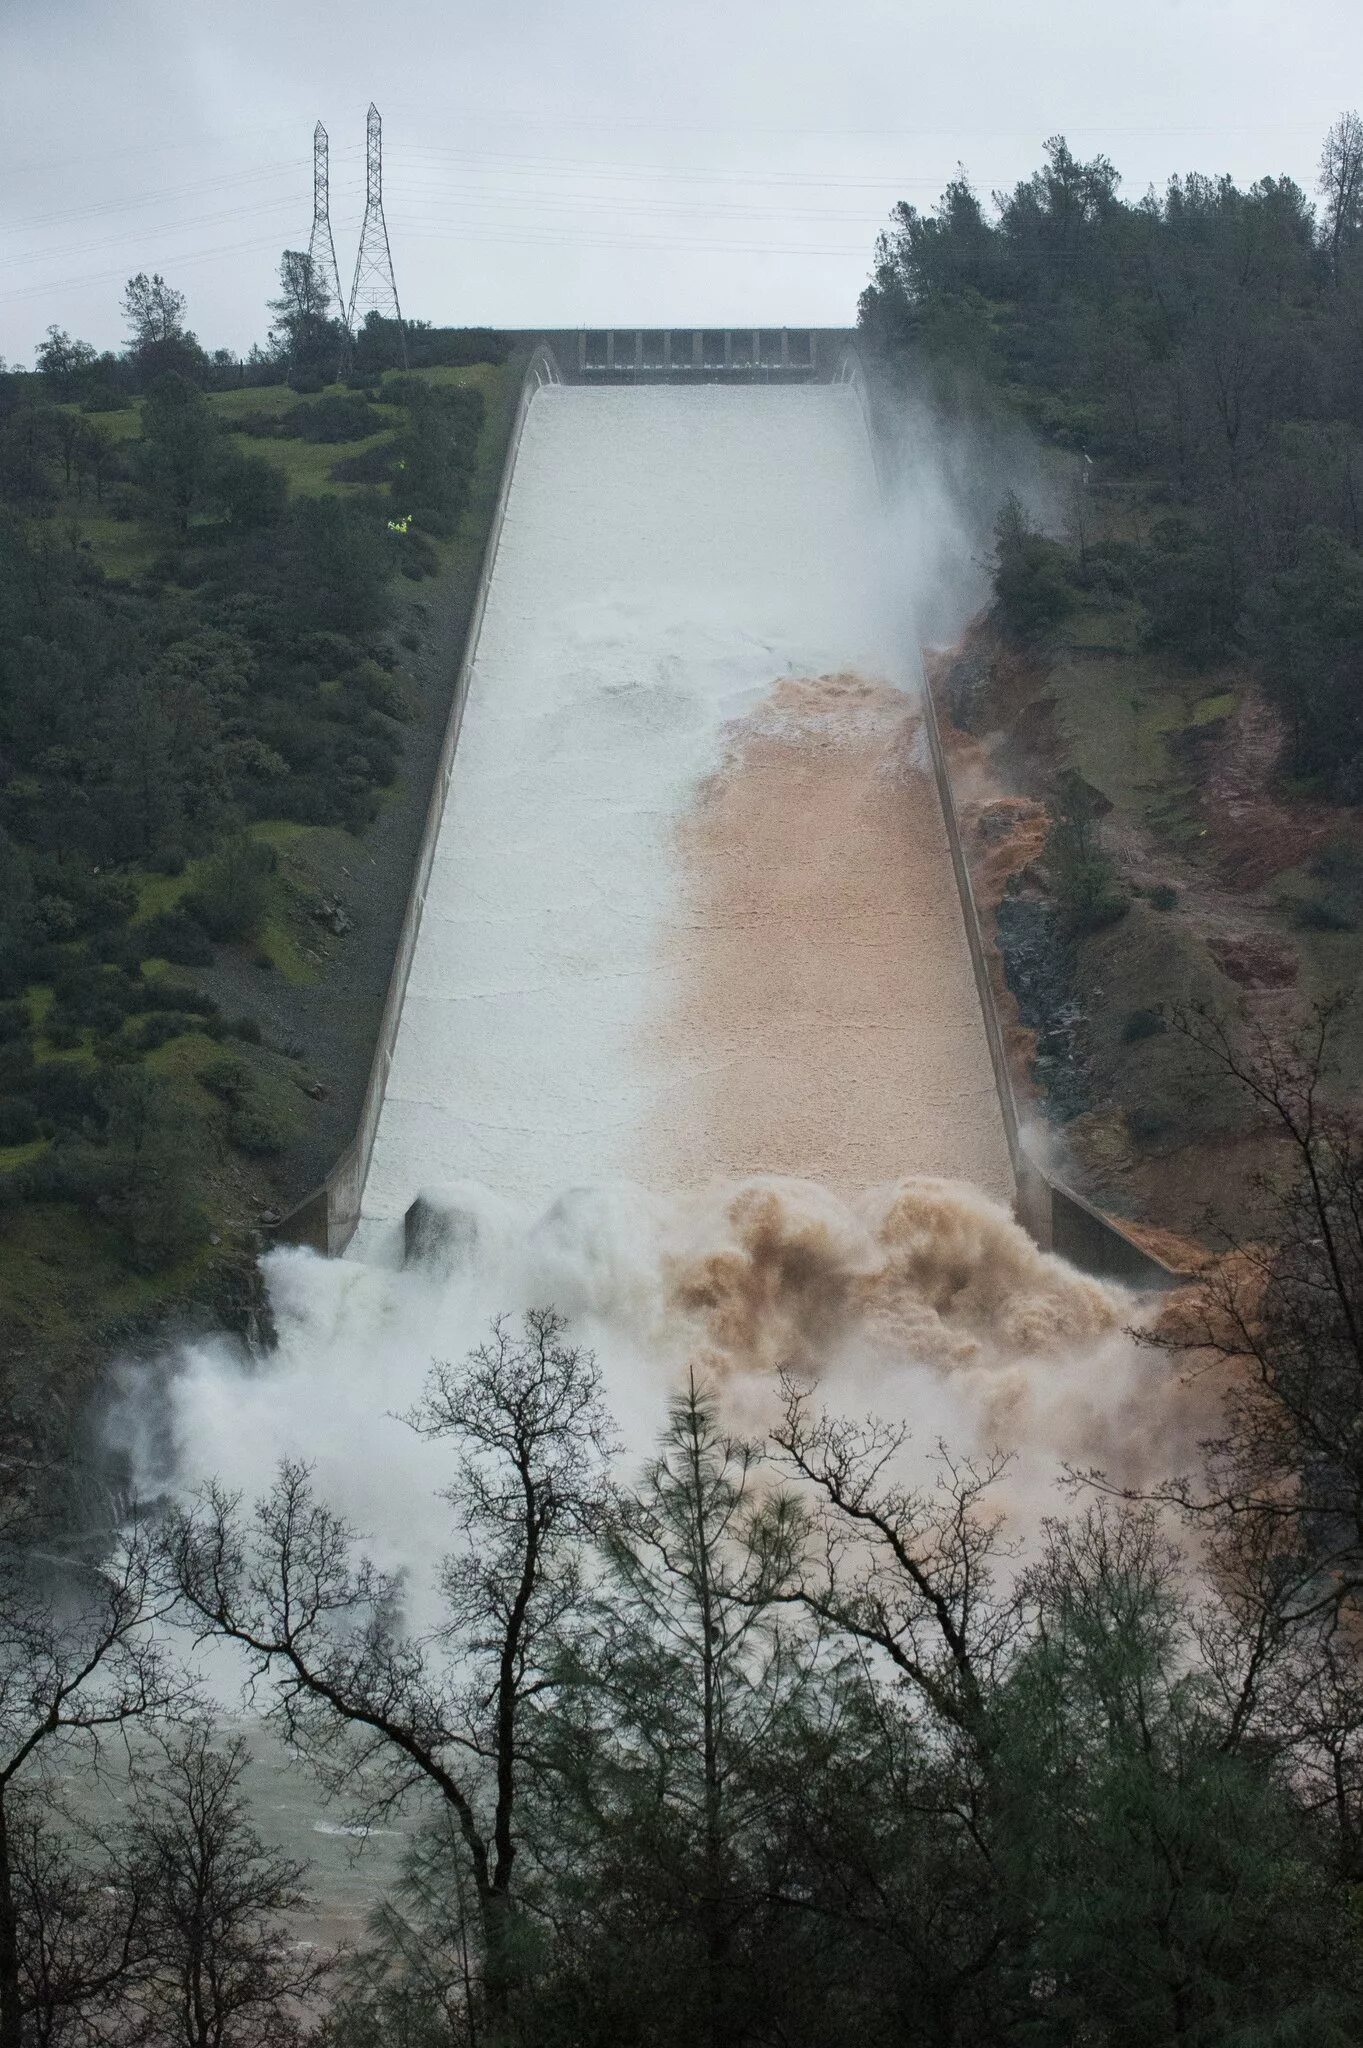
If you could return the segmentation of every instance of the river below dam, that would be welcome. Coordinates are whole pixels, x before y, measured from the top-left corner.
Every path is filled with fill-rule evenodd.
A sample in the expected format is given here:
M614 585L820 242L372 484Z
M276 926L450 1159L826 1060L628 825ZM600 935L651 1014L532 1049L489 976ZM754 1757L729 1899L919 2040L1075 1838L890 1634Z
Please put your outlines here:
M147 1490L216 1474L250 1494L283 1455L303 1455L383 1563L405 1569L418 1611L447 1540L446 1455L396 1419L415 1401L432 1358L459 1359L497 1313L552 1302L596 1351L627 1452L644 1451L688 1362L718 1376L736 1423L761 1431L777 1364L821 1372L835 1401L912 1417L916 1444L1018 1445L1014 1498L1041 1500L1060 1456L1140 1460L1143 1368L1124 1335L1122 1298L1038 1252L1012 1221L1010 1166L936 790L922 736L907 568L883 511L859 402L850 387L543 388L527 414L358 1229L344 1260L280 1249L265 1262L281 1341L264 1360L201 1342L153 1387L131 1372L115 1425ZM338 1826L306 1781L259 1767L261 1821L296 1851L323 1850L328 1929L349 1930L391 1868L391 1843L349 1871ZM405 1257L404 1216L422 1198L415 1258Z

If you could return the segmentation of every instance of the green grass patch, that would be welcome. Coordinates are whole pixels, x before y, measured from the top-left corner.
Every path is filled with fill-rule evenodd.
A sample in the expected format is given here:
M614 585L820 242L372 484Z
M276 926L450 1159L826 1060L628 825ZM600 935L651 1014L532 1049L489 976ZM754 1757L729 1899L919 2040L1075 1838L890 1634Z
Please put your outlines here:
M499 395L507 380L507 364L481 363L461 366L436 366L408 372L392 371L385 373L384 382L406 375L411 375L436 388L466 387L482 390L490 412L495 398ZM515 373L515 389L519 390L523 367L518 362Z
M1054 679L1057 712L1074 766L1115 805L1137 813L1146 810L1152 797L1165 804L1171 795L1188 791L1191 785L1168 745L1172 736L1187 727L1189 710L1183 694L1139 659L1113 664L1076 660L1065 663Z
M1173 847L1188 848L1206 832L1198 817L1198 784L1188 751L1177 744L1182 736L1218 724L1233 711L1238 700L1234 690L1208 692L1193 679L1172 678L1149 658L1140 654L1115 661L1087 661L1078 653L1063 661L1052 679L1059 727L1071 762L1119 811L1137 820Z
M293 495L355 495L373 487L360 484L336 483L330 475L333 465L347 456L362 452L388 438L390 429L352 442L316 443L293 438L260 438L233 433L229 438L234 453L259 457L283 474Z
M202 1032L192 1031L177 1037L143 1055L141 1063L167 1080L196 1081L201 1069L211 1061L222 1056L222 1045Z
M93 1044L93 1034L89 1031L84 1031L80 1043L73 1047L60 1047L53 1044L45 1037L36 1037L34 1041L34 1058L40 1062L61 1063L92 1071L97 1065Z
M484 392L486 413L466 509L454 536L434 542L441 572L454 578L465 601L470 601L481 567L500 484L510 429L525 369L525 356L517 353L504 364L435 369L417 373L430 382L452 384L471 383Z
M34 1059L39 1062L59 1062L89 1069L96 1065L91 1032L83 1032L79 1043L73 1047L58 1047L46 1037L45 1026L53 1006L54 992L51 986L30 986L24 993L30 1016Z
M150 1274L130 1270L116 1229L70 1204L31 1203L8 1208L0 1217L0 1259L3 1263L5 1308L31 1336L52 1341L87 1337L99 1324L137 1316L176 1296L191 1298L197 1280L215 1254L206 1241L175 1263Z
M1138 650L1139 614L1134 607L1098 608L1089 609L1081 607L1062 629L1063 643L1073 650L1134 655Z
M188 862L180 875L169 875L153 872L131 876L137 891L137 901L132 921L136 923L170 911L177 907L181 899L193 885L196 863Z
M41 1032L52 1007L54 999L54 989L48 985L32 985L24 992L29 1014L31 1030L36 1034Z
M274 967L288 981L297 987L317 981L317 966L304 951L287 918L280 913L266 918L259 937L259 945Z
M126 408L116 413L84 415L86 422L108 442L114 444L123 444L141 437L141 402L134 401Z
M313 825L291 820L260 820L247 827L249 836L260 843L271 846L281 856L298 850L310 841L335 829L330 827Z
M238 390L209 394L208 402L215 416L230 428L230 421L243 416L262 415L278 418L302 402L300 395L284 384L242 388Z
M87 500L84 506L68 501L63 514L73 520L80 540L89 541L92 554L108 576L128 581L148 572L162 545L149 525L141 520L119 520Z
M0 1147L0 1174L23 1166L40 1156L48 1147L51 1140L40 1137L21 1144Z

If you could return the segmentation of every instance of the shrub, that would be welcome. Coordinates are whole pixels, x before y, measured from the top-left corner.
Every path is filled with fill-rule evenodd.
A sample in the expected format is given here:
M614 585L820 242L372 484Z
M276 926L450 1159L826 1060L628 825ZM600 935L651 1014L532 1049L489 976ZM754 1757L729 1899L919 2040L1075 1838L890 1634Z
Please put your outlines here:
M231 457L221 467L218 479L218 496L232 526L242 530L259 530L277 525L285 515L288 499L287 480L279 469L263 457L243 454Z
M465 506L473 473L484 410L481 393L471 389L438 390L412 377L392 381L387 395L404 403L410 421L398 444L403 514L430 532L444 537L455 531ZM413 574L404 562L404 573Z
M1174 516L1157 521L1152 531L1152 545L1139 582L1147 614L1146 644L1155 650L1173 655L1195 669L1205 669L1228 657L1235 649L1237 630L1236 578L1230 552L1198 532L1186 517Z
M411 718L411 710L402 678L385 670L375 663L367 663L357 679L367 704L384 718L401 723Z
M27 1144L40 1135L37 1114L34 1104L25 1098L0 1099L0 1147Z
M261 1026L255 1017L242 1015L229 1020L226 1028L232 1036L244 1043L258 1045L262 1043L263 1037Z
M198 1020L185 1014L168 1011L158 1011L140 1020L131 1033L132 1042L142 1051L154 1050L175 1038L198 1029Z
M200 1018L210 1018L219 1014L219 1006L216 1000L204 992L191 987L174 987L169 992L174 996L177 1007Z
M1151 1143L1168 1134L1174 1127L1174 1121L1167 1112L1148 1105L1136 1105L1126 1111L1126 1121L1129 1132L1136 1142L1146 1144Z
M1341 892L1330 892L1318 899L1298 901L1293 908L1294 921L1301 929L1332 933L1349 932L1358 930L1359 920L1357 907Z
M270 878L276 863L273 850L243 835L230 839L204 864L196 887L186 898L184 904L211 938L226 942L255 938L268 910L271 898Z
M1154 908L1163 912L1169 912L1177 907L1179 899L1177 888L1168 884L1158 884L1151 887L1147 893L1149 901Z
M183 1255L202 1232L203 1218L193 1196L192 1172L196 1149L193 1125L187 1130L183 1104L153 1071L141 1063L110 1072L100 1084L107 1111L106 1144L111 1209L120 1229L123 1259L137 1271L153 1271Z
M258 1103L237 1108L230 1119L228 1129L230 1141L241 1151L249 1155L264 1157L277 1156L284 1148L284 1135L277 1121Z
M1034 527L1016 494L1009 492L995 526L994 611L1004 636L1022 645L1044 638L1074 607L1077 595L1067 577L1068 553L1060 544L1041 535Z
M161 1011L172 1012L184 1010L195 993L192 989L168 980L155 978L144 980L136 990L136 1009L145 1013Z
M300 628L359 634L383 624L390 607L385 585L395 565L383 531L369 508L330 497L301 497L290 507L288 541L283 553L284 582L282 596Z
M120 927L113 930L98 933L89 940L87 949L90 957L101 964L117 967L126 974L140 973L142 954L141 931L131 927Z
M253 1083L250 1069L244 1061L230 1054L209 1062L200 1069L198 1077L202 1086L221 1101L235 1108L245 1103L252 1093Z
M107 1196L114 1176L114 1164L100 1148L78 1143L57 1146L32 1163L27 1172L26 1186L30 1198L38 1201L71 1202L82 1208L92 1208Z
M54 998L47 1022L48 1035L52 1037L54 1027L66 1025L103 1031L118 1030L125 1015L139 1006L140 993L117 970L76 963L65 966L54 979Z
M320 443L341 443L365 439L379 429L382 421L364 397L352 392L328 392L313 403L292 408L281 420L282 431L306 441Z
M412 526L397 537L399 545L398 564L402 575L413 582L435 575L439 566L439 557L433 544L426 534Z
M94 1081L88 1072L73 1063L62 1061L45 1061L36 1066L26 1093L30 1095L40 1118L59 1128L73 1129L87 1123L102 1125L104 1113Z
M27 1082L35 1067L34 1053L31 1045L25 1038L0 1044L0 1092L27 1093Z
M132 403L131 397L109 385L94 387L82 401L81 411L86 414L109 414L128 410Z
M1138 1008L1128 1013L1123 1025L1121 1036L1124 1043L1136 1043L1160 1034L1166 1030L1165 1021L1158 1011L1146 1008Z
M1094 933L1120 920L1130 905L1119 885L1116 870L1100 843L1099 820L1111 807L1107 799L1074 770L1068 770L1060 778L1056 794L1058 816L1047 839L1045 865L1071 931L1077 934Z
M396 472L397 442L390 439L340 458L330 467L329 475L332 481L343 483L380 485L391 482Z
M0 1002L0 1043L26 1038L29 1031L29 1014L26 1004L20 1001Z
M145 955L164 959L171 964L183 966L207 966L212 964L213 952L204 927L181 910L158 913L134 928L142 941Z

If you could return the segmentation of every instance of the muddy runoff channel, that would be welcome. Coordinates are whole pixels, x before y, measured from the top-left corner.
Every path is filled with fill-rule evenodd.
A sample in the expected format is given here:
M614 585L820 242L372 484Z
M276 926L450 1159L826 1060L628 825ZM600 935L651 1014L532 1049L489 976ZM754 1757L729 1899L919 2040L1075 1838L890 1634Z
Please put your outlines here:
M1048 1507L1061 1457L1141 1466L1149 1436L1148 1361L1123 1335L1131 1303L1037 1252L1011 1219L1009 1162L915 693L902 545L882 512L857 399L845 388L545 389L528 414L356 1241L339 1262L282 1249L266 1261L280 1345L262 1360L210 1342L190 1348L156 1384L132 1366L114 1425L144 1489L187 1487L211 1473L250 1494L286 1454L311 1459L318 1485L425 1598L447 1541L446 1454L402 1425L434 1356L457 1360L497 1312L553 1302L597 1354L628 1455L646 1450L677 1379L697 1361L720 1382L734 1422L761 1431L782 1363L820 1373L831 1404L910 1417L914 1449L1017 1447L1008 1498L1024 1518ZM392 1873L400 1835L370 1842L353 1868L340 1816L261 1739L255 1785L262 1829L321 1861L326 1931L349 1931ZM402 1219L420 1197L419 1254L406 1255Z

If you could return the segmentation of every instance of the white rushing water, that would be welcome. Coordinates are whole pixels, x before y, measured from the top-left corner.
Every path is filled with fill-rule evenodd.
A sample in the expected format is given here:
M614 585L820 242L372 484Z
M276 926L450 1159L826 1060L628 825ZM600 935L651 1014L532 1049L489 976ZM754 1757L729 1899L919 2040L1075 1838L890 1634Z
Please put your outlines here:
M650 1023L668 970L663 940L679 909L674 831L702 782L720 763L724 731L768 695L778 678L854 670L903 685L908 632L859 406L846 387L708 387L543 390L528 414L367 1187L357 1254L381 1249L418 1189L457 1179L537 1207L568 1187L630 1178L666 1188L670 1166L641 1143L670 1079L650 1053ZM983 1035L967 974L960 975L959 1070L963 1090L980 1092Z

